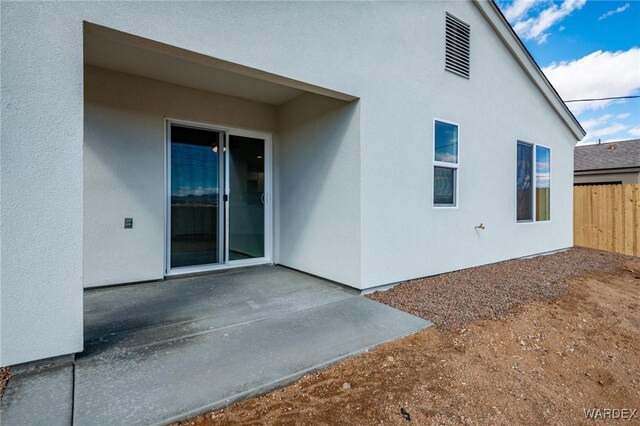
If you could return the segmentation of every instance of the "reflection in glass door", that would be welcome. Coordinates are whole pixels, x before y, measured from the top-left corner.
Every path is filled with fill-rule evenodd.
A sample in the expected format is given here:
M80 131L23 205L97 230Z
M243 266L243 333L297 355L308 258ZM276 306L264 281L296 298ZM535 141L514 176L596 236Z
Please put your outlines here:
M270 258L270 213L267 209L270 184L270 139L268 135L249 131L213 128L209 126L168 120L167 130L168 178L166 274L178 274L269 262Z
M171 123L169 131L170 145L170 215L169 268L175 268L222 263L224 259L221 241L224 229L221 187L223 164L222 152L224 132L180 125Z
M260 139L230 135L228 149L229 207L228 205L229 229L228 245L230 261L265 257L265 141Z

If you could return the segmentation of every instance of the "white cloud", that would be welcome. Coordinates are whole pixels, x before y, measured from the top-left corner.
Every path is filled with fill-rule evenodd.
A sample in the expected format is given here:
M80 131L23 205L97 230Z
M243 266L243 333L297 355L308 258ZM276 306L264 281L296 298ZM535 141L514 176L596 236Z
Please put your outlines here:
M518 21L512 26L517 34L525 40L536 40L538 44L544 43L547 39L549 35L546 31L569 15L574 11L582 8L587 0L564 0L561 4L551 3L550 6L543 10L536 16L523 20L519 20L531 9L530 4L523 14L515 13L526 7L520 4L517 10L515 2L511 7L506 9L505 13L509 12L518 18L511 19L510 22ZM513 13L510 9L514 9Z
M625 139L622 135L626 132L631 135L638 130L632 126L614 121L623 116L626 118L631 114L621 114L617 115L611 114L605 114L598 117L586 120L580 122L587 134L581 143L588 143L597 142L600 138L604 141L618 140Z
M627 3L626 4L613 10L611 10L602 15L598 18L598 20L602 20L607 18L615 14L623 12L629 8L631 4Z
M532 8L535 3L535 0L514 0L509 6L504 9L504 14L507 20L510 22L516 21L523 17Z
M640 74L638 66L640 62L640 48L635 47L625 51L609 52L600 50L573 61L554 63L547 67L543 68L545 74L564 100L611 97L616 96L625 96L633 94L640 89ZM588 109L600 109L610 104L613 101L600 101L596 102L580 102L567 104L576 115Z
M629 135L635 137L640 137L640 127L635 127L630 129L629 128L628 133Z
M613 114L605 114L601 116L593 119L584 120L580 122L582 126L588 133L594 130L603 123L607 123L613 116Z
M587 133L585 140L592 140L596 138L600 138L606 136L610 136L626 130L630 127L620 123L613 123L611 125L593 130Z
M616 119L623 120L628 118L632 115L629 113L621 113L623 114L618 114L616 117Z
M538 37L537 42L538 45L543 44L547 41L549 34L547 33L543 33Z

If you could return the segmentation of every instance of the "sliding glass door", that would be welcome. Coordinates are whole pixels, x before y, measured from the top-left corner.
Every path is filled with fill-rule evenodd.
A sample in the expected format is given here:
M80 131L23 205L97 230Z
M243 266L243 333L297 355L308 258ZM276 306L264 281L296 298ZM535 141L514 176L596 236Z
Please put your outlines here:
M224 261L221 241L223 218L223 204L221 186L223 175L222 159L223 133L217 131L170 124L170 267L174 268L222 263Z
M229 260L236 260L260 258L265 257L265 148L264 140L230 135L229 143Z
M167 210L167 273L178 273L220 268L268 261L269 212L267 208L269 180L267 162L268 158L267 139L236 134L229 131L170 121L167 126L168 144L168 186L169 204Z

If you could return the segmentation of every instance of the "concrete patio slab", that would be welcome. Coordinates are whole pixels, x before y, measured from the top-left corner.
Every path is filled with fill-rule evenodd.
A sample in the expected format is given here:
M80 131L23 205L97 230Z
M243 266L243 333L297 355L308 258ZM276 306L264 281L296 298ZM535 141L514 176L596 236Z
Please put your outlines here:
M21 426L44 425L54 426L71 424L72 416L73 381L73 364L69 364L62 366L53 367L40 371L17 373L11 378L0 405L0 424L4 426Z
M236 400L261 393L291 382L305 374L386 341L406 335L428 326L428 322L358 296L299 311L289 312L257 321L189 337L131 349L120 353L109 352L78 360L76 368L76 399L74 417L76 424L161 424L225 406Z
M21 374L12 379L2 404L2 424L73 424L77 425L164 424L228 405L237 400L260 394L292 382L304 375L387 341L393 340L430 326L429 322L360 296L355 292L315 277L282 267L269 266L181 279L85 291L85 351L76 357L74 367L54 368L37 373Z
M329 284L322 279L285 268L270 266L251 268L195 277L169 280L161 283L154 282L89 290L85 292L85 351L102 350L109 346L122 347L125 339L131 344L143 344L148 336L155 340L166 340L170 338L264 318L290 310L299 310L353 296L356 291Z
M216 316L225 323L233 323L274 313L291 308L302 308L353 295L355 291L332 285L319 278L282 267L268 266L240 269L188 278L172 279L160 283L154 282L87 290L84 297L85 347L92 345L93 341L115 333L121 334L155 326L187 322L199 318Z

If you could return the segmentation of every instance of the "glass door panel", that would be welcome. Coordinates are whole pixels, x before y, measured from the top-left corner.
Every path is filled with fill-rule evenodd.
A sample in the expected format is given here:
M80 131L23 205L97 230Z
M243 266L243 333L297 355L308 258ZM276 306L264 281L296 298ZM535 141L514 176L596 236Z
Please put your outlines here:
M259 258L265 257L265 168L264 164L265 148L265 140L259 139L230 135L228 150L229 208L229 261L237 260Z
M186 267L219 263L223 262L223 250L221 242L223 233L223 211L221 199L222 161L223 132L172 124L170 124L170 268Z

